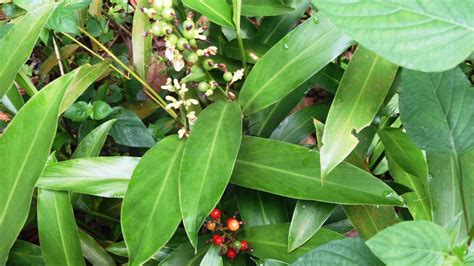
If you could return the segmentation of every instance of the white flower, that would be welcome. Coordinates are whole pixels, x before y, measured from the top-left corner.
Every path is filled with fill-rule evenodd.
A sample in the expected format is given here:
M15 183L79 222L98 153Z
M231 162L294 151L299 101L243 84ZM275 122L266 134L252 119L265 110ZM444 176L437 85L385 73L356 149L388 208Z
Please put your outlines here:
M182 128L178 130L178 135L179 139L183 138L187 132L187 129L184 127L182 127Z
M164 98L171 103L167 104L166 109L172 109L170 108L179 109L183 102L182 100L178 100L173 97L169 95L168 95Z
M192 111L188 113L187 116L188 120L190 124L190 125L194 125L197 119L196 114L195 116L195 111Z
M189 100L185 100L184 103L185 108L187 109L192 105L197 105L200 103L195 99L187 99Z
M166 83L167 84L160 87L164 90L167 90L173 92L175 91L175 89L173 85L172 84L172 79L170 78L168 78Z
M212 55L216 55L218 50L218 48L214 46L209 46L209 47L203 50L202 51L203 55L207 57L211 56Z
M202 27L195 30L194 38L197 39L205 41L208 38L204 35L201 34L205 31L204 30Z
M240 69L234 72L231 82L229 83L232 84L237 81L243 78L244 73L244 69Z

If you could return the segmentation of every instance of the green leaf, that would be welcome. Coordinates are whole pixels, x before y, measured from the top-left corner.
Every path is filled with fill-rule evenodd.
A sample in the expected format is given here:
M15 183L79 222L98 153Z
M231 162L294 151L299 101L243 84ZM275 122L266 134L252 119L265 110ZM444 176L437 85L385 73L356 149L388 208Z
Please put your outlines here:
M431 221L431 205L428 184L428 167L422 152L415 144L411 142L406 134L401 129L389 128L377 131L379 136L384 145L390 171L392 176L396 182L409 188L414 192L409 192L402 195L406 202L411 213L415 220L419 219Z
M35 244L31 243L21 240L17 240L12 247L9 254L7 265L44 265L44 261L41 252L41 248Z
M363 239L369 239L376 234L386 228L398 222L398 218L396 213L392 207L384 206L373 206L361 205L359 206L343 206L346 214L357 231L359 236Z
M147 29L149 22L149 18L145 13L140 11L142 7L150 7L149 1L143 0L137 1L136 12L134 12L132 32L132 37L133 59L134 66L137 73L142 79L146 79L147 72L148 66L150 62L152 46L152 36L143 36Z
M282 1L268 0L242 0L242 8L241 12L243 16L255 17L256 16L276 16L281 15L294 10L289 4Z
M319 158L319 152L299 146L267 139L252 137L244 137L236 163L231 182L238 185L287 197L302 199L344 204L403 205L398 195L384 183L363 170L344 162L339 165L328 177L324 183L321 182L319 164L316 163ZM339 192L344 189L344 193Z
M177 265L196 266L200 266L200 263L205 255L210 245L205 243L205 238L201 238L199 242L197 252L195 252L191 243L187 242L183 243L177 248L167 257L159 264L162 266L173 266Z
M302 245L314 236L329 217L333 211L336 205L318 202L310 201L305 201L302 200L298 201L294 211L292 219L289 230L288 243L288 251L290 252L296 249Z
M200 266L221 266L223 265L223 261L222 256L218 253L220 253L220 247L215 245L212 245L208 250L206 254L202 260L200 264Z
M109 104L103 101L94 101L92 104L92 114L91 118L95 120L101 120L108 116L113 110L112 109Z
M64 113L63 116L73 121L77 122L81 122L86 120L88 116L88 109L89 107L87 103L83 101L78 101L70 106Z
M321 69L346 49L351 44L351 40L336 29L327 18L321 17L319 23L316 24L313 19L309 19L291 32L269 50L259 61L251 71L243 85L239 99L243 112L248 115L256 112L282 99L291 92Z
M469 81L459 67L444 72L436 73L428 73L406 70L402 70L401 88L399 93L400 109L400 113L402 121L408 135L413 142L426 151L458 154L462 154L474 148L474 138L472 138L472 132L474 132L474 91Z
M0 240L0 264L4 264L10 249L26 220L33 193L34 186L41 174L46 163L56 131L59 111L65 90L70 83L72 76L67 75L49 84L27 102L14 118L0 138L0 161L2 161L2 169L0 176L2 183L0 190Z
M344 74L329 112L322 139L321 158L321 175L324 178L340 163L352 152L359 142L358 135L365 127L369 126L375 117L391 87L393 81L397 72L398 67L387 61L381 57L359 46L353 56Z
M98 265L111 266L116 264L112 258L98 242L92 237L84 231L79 229L78 234L81 246L82 252L85 258L93 265Z
M42 252L46 264L51 265L85 265L82 255L81 247L77 232L77 227L76 225L69 192L55 191L40 189L38 192L38 204L37 208L38 214L38 229Z
M329 109L329 106L325 104L316 104L302 109L294 113L283 120L278 127L273 132L269 138L273 139L291 143L298 144L315 131L312 119L315 118L319 120L324 122Z
M19 91L15 85L12 85L11 87L1 99L1 103L11 112L14 114L18 113L18 112L24 104L24 101Z
M140 159L136 157L96 157L94 158L75 159L57 163L53 163L47 166L37 184L37 187L53 190L65 190L78 193L93 195L95 196L120 198L124 196L133 172Z
M368 246L375 255L385 263L389 265L442 265L446 255L448 257L451 247L450 242L450 238L446 231L441 227L431 222L423 221L407 221L392 226L382 231L366 242Z
M303 245L291 253L287 251L287 247L289 224L284 224L267 225L247 228L239 236L239 239L245 239L254 250L253 254L260 259L273 259L285 262L290 263L316 247L330 241L343 238L343 236L333 231L326 229L321 229L308 241Z
M0 82L0 97L2 97L10 87L14 80L17 73L29 57L44 26L52 14L54 10L58 5L57 3L45 5L30 12L13 26L8 32L0 41L0 47L2 47L0 54Z
M197 11L205 16L211 21L219 25L233 28L234 26L232 18L232 10L226 0L183 0L183 4L188 7L192 9Z
M80 23L79 18L76 14L75 10L76 10L75 6L70 4L66 2L66 4L61 5L54 11L53 15L47 24L47 28L51 29L58 32L63 32L75 34L79 34L78 28Z
M291 264L291 266L316 265L340 265L379 266L384 265L370 250L360 238L346 238L339 240L335 240L320 246L299 258L298 260Z
M414 1L408 0L368 1L324 0L313 0L313 3L339 27L363 46L377 53L394 63L407 68L430 72L443 71L454 67L468 57L474 49L474 20L471 19L471 15L474 11L472 4L469 0L458 1L455 6L446 4L442 1Z
M461 186L462 191L461 193L463 197L464 203L464 213L467 225L467 228L471 228L471 231L474 223L474 197L471 195L474 195L474 151L472 151L460 157L460 165L462 176L462 188Z
M216 102L205 109L200 115L193 129L185 148L180 170L179 187L179 191L181 211L185 228L188 236L194 247L196 247L197 241L197 233L201 226L204 220L219 201L230 179L241 141L242 135L242 124L240 108L236 102Z
M280 16L270 17L264 18L262 23L261 23L256 36L256 40L269 45L273 45L277 42L289 32L297 23L303 14L310 4L310 0L296 0L294 10L286 13Z
M156 143L153 137L144 124L135 113L124 109L120 109L117 113L111 115L110 118L118 120L113 126L110 132L110 134L118 144L119 144L131 147L153 147Z
M126 194L124 199L121 218L123 235L129 251L129 264L134 265L138 265L148 260L169 241L181 221L181 214L177 207L179 206L178 185L179 172L185 141L179 140L177 136L173 135L166 138L161 141L144 155L135 169Z
M240 216L245 223L246 228L247 227L272 224L284 223L288 222L288 215L284 198L271 194L253 190L240 187L235 187L235 194Z
M96 128L87 135L80 143L74 152L71 157L73 159L78 158L82 158L99 156L106 139L109 131L115 122L117 120L113 119L104 123Z
M42 77L46 77L53 68L54 67L58 65L58 60L55 53L52 53L41 65L39 71L40 76ZM68 58L76 52L76 51L80 46L77 44L71 44L61 47L60 52L61 57L63 60Z
M252 40L243 39L243 43L245 48L245 53L246 59L248 63L254 64L271 48L268 46ZM242 58L241 51L238 44L238 40L235 39L225 45L222 50L225 56L237 60L241 60Z

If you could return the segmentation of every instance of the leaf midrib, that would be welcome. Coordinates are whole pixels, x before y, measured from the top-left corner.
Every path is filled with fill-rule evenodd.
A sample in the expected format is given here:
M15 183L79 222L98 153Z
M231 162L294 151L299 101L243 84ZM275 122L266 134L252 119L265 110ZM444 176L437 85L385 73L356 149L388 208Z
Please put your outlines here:
M61 243L61 247L63 248L64 254L66 260L66 264L69 265L70 265L70 261L68 249L68 244L67 246L66 241L64 238L63 227L60 225L64 224L61 222L62 220L59 214L59 211L60 209L58 205L57 196L57 192L53 192L53 197L55 209L55 213L58 230L59 235Z

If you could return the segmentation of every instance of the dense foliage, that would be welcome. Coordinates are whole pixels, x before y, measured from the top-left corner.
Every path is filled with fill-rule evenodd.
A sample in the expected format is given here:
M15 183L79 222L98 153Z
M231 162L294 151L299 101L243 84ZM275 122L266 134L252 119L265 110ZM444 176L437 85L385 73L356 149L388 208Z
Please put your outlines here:
M5 0L0 8L0 265L119 265L358 265L474 265L474 105L473 72L474 51L474 3L470 0L382 0L109 0Z

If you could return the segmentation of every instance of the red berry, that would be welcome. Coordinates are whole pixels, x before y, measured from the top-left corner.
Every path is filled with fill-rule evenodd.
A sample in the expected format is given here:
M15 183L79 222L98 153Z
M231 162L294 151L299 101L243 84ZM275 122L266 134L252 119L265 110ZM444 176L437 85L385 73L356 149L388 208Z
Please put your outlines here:
M237 253L234 249L230 248L227 251L226 255L229 259L233 260L237 255Z
M213 240L214 244L219 245L220 245L224 242L224 238L221 236L217 234L213 235Z
M244 251L248 248L248 242L247 242L244 240L240 241L241 243L241 250Z
M210 217L214 219L219 219L221 216L221 211L218 209L213 209L211 213L210 212Z
M240 224L238 220L234 218L228 218L226 224L227 224L227 228L231 231L236 231L240 228Z

